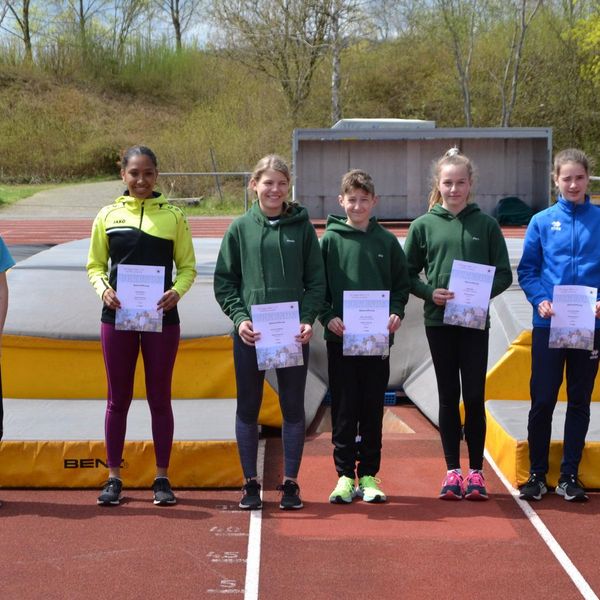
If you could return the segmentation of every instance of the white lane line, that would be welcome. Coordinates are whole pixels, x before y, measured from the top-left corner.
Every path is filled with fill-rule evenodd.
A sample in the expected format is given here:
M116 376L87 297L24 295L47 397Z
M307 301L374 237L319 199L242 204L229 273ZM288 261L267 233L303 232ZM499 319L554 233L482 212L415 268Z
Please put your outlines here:
M584 599L589 600L599 600L596 594L562 548L535 511L528 502L519 498L519 493L506 478L500 470L487 450L485 450L485 457L504 485L548 547L579 591Z
M251 510L249 527L245 585L244 600L258 600L260 571L261 543L262 510ZM257 461L257 476L259 481L263 483L265 450L265 440L260 440L259 443ZM261 488L261 500L264 492Z

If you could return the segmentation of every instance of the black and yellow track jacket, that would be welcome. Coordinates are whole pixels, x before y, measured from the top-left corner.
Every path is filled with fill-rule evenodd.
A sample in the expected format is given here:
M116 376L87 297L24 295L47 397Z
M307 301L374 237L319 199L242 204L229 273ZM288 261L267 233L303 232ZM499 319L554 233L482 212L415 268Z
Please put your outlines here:
M157 265L165 267L164 291L172 289L182 296L189 290L196 276L196 264L191 235L187 221L182 211L169 203L163 195L155 192L153 197L144 200L125 195L117 198L113 204L103 207L94 220L86 269L90 280L100 298L108 287L116 290L117 268L119 264ZM179 324L179 315L176 307L163 315L163 324ZM115 323L115 311L103 306L101 321L107 323ZM176 268L176 278L173 283L173 262ZM110 273L108 266L110 258Z

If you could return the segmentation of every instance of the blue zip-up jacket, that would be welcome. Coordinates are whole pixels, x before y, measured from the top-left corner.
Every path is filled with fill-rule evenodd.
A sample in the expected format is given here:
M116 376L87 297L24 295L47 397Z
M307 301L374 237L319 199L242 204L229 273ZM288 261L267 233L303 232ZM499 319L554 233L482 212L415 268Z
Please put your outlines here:
M533 308L533 327L550 327L550 319L541 318L537 311L538 305L545 300L552 301L554 285L579 285L600 288L600 207L591 204L587 195L583 204L575 204L559 196L556 204L534 215L528 227L525 237L522 256L517 270L519 282ZM597 318L595 327L600 330L600 322Z

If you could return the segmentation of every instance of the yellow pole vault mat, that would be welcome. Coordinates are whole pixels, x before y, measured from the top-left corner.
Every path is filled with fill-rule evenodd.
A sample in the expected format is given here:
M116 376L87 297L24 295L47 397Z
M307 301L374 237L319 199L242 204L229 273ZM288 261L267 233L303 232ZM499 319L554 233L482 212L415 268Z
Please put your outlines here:
M104 417L106 402L98 400L73 400L5 399L4 439L0 445L0 487L99 487L108 475L104 437ZM173 449L169 473L172 484L177 487L239 487L243 481L235 438L235 401L222 399L182 400L173 400L175 428ZM147 401L134 400L130 408L121 475L127 487L150 487L155 475L156 464L151 436L151 421Z
M10 398L71 399L105 399L107 391L106 377L100 341L94 341L8 335L3 336L3 386L5 396ZM219 336L181 340L173 374L172 397L182 399L196 399L200 398L227 399L236 397L236 387L231 336ZM277 394L265 380L263 400L259 417L259 424L275 427L281 427L282 418ZM146 398L143 361L140 354L137 364L134 387L134 398Z
M519 486L526 482L529 476L529 460L527 438L527 424L530 402L514 400L490 400L486 402L487 428L486 447L499 468L514 486ZM600 423L600 403L591 402L591 419L578 477L586 488L600 488ZM549 460L550 469L547 479L549 485L556 486L558 481L560 465L562 458L566 403L558 402L554 412Z

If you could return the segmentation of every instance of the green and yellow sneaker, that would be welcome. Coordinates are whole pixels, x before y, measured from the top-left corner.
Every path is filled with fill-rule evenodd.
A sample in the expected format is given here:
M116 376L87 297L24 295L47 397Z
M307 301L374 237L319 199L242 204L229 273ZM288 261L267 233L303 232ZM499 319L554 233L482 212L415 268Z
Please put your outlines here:
M338 504L347 503L351 503L354 496L354 489L355 483L354 479L346 476L341 476L338 481L335 488L329 497L329 502Z
M379 487L380 480L373 476L364 476L359 478L359 482L354 494L361 498L366 502L379 503L385 502L387 498L384 492Z

